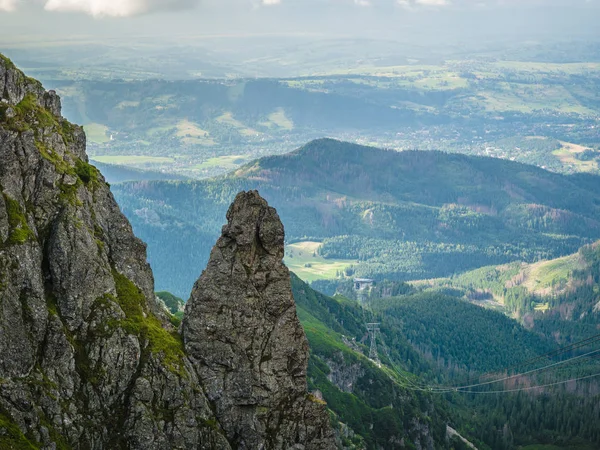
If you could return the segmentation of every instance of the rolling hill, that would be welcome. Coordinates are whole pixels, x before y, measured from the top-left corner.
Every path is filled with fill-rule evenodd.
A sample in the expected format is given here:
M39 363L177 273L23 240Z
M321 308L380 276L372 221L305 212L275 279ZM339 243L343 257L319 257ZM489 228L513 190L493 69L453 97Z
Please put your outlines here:
M141 181L114 186L115 196L137 232L149 245L150 261L155 271L158 287L185 298L197 274L197 269L206 263L211 243L218 234L227 205L240 189L256 189L278 209L286 227L288 243L318 242L313 256L332 261L353 262L342 270L332 271L320 278L357 275L400 280L440 277L483 266L518 261L532 262L571 254L583 245L600 238L600 183L596 176L567 176L551 173L535 167L498 159L431 152L397 152L361 146L322 138L286 155L266 157L248 164L226 176L200 181ZM288 251L288 264L293 259ZM303 260L303 267L312 263Z
M596 427L597 419L598 381L593 379L567 387L561 385L541 390L528 390L531 386L598 372L598 360L566 365L560 369L487 385L485 381L537 368L560 361L560 357L548 358L543 355L557 347L555 342L527 329L504 315L437 292L411 292L394 297L374 299L367 310L343 296L329 297L315 291L292 274L292 287L299 317L309 340L311 352L308 374L310 389L319 391L331 410L338 429L349 427L345 442L348 448L400 448L398 430L403 430L407 441L425 443L415 424L431 424L427 427L437 444L445 432L438 425L444 421L481 449L512 449L526 445L553 442L557 448L592 449L600 440ZM375 340L382 366L369 360L369 338L366 328L366 321L381 322L381 332ZM477 393L453 392L439 393L418 386L460 385L483 382L484 386L468 389ZM490 390L509 390L500 394L481 395ZM537 365L523 365L523 361L537 358ZM467 448L452 440L451 448ZM582 354L588 347L570 356Z
M527 327L554 340L560 344L566 344L593 334L597 331L600 312L600 241L580 248L577 253L550 260L544 260L530 264L518 262L496 266L488 266L447 278L418 281L411 283L418 290L444 292L448 292L478 305L498 310L517 319Z

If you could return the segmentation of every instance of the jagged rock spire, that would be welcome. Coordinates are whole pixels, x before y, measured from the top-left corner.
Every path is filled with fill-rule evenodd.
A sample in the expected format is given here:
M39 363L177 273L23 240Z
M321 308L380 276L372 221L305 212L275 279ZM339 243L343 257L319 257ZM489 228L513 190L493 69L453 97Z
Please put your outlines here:
M231 444L239 449L289 449L293 448L320 449L335 448L328 416L323 405L311 400L307 394L306 373L309 353L306 337L297 317L290 282L290 275L282 260L284 253L284 229L277 213L256 191L239 193L227 213L228 224L223 227L222 234L212 251L208 265L195 285L186 309L183 327L185 347L205 388L205 392L215 409L215 413Z
M7 59L0 54L0 449L27 448L62 448L104 450L120 448L136 450L207 449L231 450L199 386L199 381L184 354L183 343L155 300L152 271L146 261L146 246L135 237L98 170L88 163L83 129L70 123L60 116L60 102L56 94L44 90L40 83L25 76Z
M146 261L146 246L136 238L99 171L88 163L83 129L60 117L60 98L20 72L8 59L0 55L0 448L70 448L151 450L192 449L327 449L335 447L325 406L309 401L306 391L307 343L295 313L288 272L283 263L283 227L277 215L256 192L240 194L228 212L228 223L194 292L185 323L186 344L155 300L153 275Z

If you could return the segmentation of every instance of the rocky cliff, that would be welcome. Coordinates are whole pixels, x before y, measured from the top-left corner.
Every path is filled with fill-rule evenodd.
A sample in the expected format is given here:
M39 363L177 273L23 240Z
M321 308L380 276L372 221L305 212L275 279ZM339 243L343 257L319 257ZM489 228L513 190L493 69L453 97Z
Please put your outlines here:
M146 260L145 245L134 236L130 225L121 213L101 174L87 162L84 131L61 118L59 96L19 72L8 59L0 58L0 448L86 449L257 448L333 448L326 408L307 395L305 374L308 355L306 340L296 317L287 271L280 261L283 255L283 228L276 214L256 193L241 194L230 210L227 224L209 265L196 286L184 319L184 340L154 296L153 276Z
M241 449L278 448L282 449L305 448L296 443L307 442L306 448L324 449L333 447L331 429L326 423L323 404L307 394L308 343L296 314L296 307L291 288L289 271L283 263L284 249L284 229L276 211L255 191L239 193L227 213L228 224L223 228L221 237L212 251L207 268L197 282L187 303L183 323L183 335L186 349L200 377L209 400L215 407L215 414L225 430L229 441Z

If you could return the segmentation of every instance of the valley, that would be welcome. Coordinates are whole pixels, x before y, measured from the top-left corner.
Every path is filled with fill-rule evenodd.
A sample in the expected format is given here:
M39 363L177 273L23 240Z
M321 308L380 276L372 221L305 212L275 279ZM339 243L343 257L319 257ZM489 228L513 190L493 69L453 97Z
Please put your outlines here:
M202 33L192 36L142 36L37 40L32 36L4 36L0 67L0 444L2 450L148 449L385 450L415 449L546 450L592 450L600 447L600 48L592 30L585 39L554 37L453 40L432 45L414 24L411 39L355 37L322 33L323 22L316 32ZM410 18L443 16L457 1L426 6L412 0L393 4ZM253 2L252 14L277 13L293 6L286 2ZM354 1L364 18L381 5ZM99 14L90 29L108 19ZM355 280L370 279L359 290Z
M431 152L394 152L327 139L314 141L287 155L266 157L213 180L174 182L132 182L115 186L116 195L135 228L149 243L149 256L160 286L161 273L168 273L169 284L161 287L187 295L176 287L188 275L166 272L170 255L153 253L154 249L185 245L190 264L198 264L211 233L216 233L221 222L213 214L224 214L229 196L241 189L257 189L278 208L287 231L285 261L290 269L298 313L310 343L309 386L319 390L338 421L354 430L343 440L350 449L383 445L400 425L401 416L417 402L445 410L447 423L479 449L535 448L541 442L553 442L557 448L591 449L597 437L597 369L598 265L597 204L600 185L589 175L560 175L511 161ZM382 366L370 362L368 322L378 322L381 330L375 344ZM375 278L375 286L359 297L351 281L356 276ZM392 412L396 396L395 389L404 390L402 412ZM432 436L441 436L445 431L434 427ZM575 416L578 426L565 426ZM385 401L380 397L392 383ZM454 386L476 386L456 391ZM177 237L168 230L176 225ZM327 297L311 288L336 296Z
M288 244L314 247L298 259L290 258L289 245L286 261L307 280L324 279L335 280L355 276L396 280L414 280L446 276L484 266L520 261L531 262L565 256L600 238L600 186L588 175L566 175L554 174L535 167L498 159L432 152L394 152L327 139L314 141L287 155L267 157L246 165L226 176L200 181L130 182L113 186L116 197L137 232L149 245L150 262L156 272L159 287L185 298L195 275L192 270L206 260L212 239L218 232L229 201L241 189L258 189L279 211L286 225ZM190 272L176 270L168 249L178 249L175 254L188 258ZM316 261L315 267L304 267Z
M587 62L541 61L539 49L515 61L482 49L465 56L446 49L447 56L433 64L414 59L396 65L362 64L349 70L346 66L335 66L308 74L296 72L295 76L267 77L230 76L210 77L189 76L182 79L107 76L103 74L83 74L79 77L31 68L32 72L62 96L65 115L72 121L84 124L88 135L90 156L95 160L200 179L223 174L250 161L264 156L287 153L313 139L325 136L366 145L402 150L436 150L509 159L539 166L560 173L598 172L600 103L598 96L600 65L591 53Z

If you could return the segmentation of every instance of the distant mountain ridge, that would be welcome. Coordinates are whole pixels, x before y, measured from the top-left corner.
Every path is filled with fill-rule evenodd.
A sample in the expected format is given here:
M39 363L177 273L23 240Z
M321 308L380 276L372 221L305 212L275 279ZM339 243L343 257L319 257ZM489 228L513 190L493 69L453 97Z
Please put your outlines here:
M115 191L121 205L138 232L149 243L150 261L155 266L159 287L185 297L194 277L170 271L169 255L162 249L179 249L173 253L201 262L207 258L208 246L204 242L220 230L222 213L235 193L242 189L258 189L279 211L286 225L287 240L291 242L312 240L322 242L319 252L323 257L360 261L351 271L360 275L403 280L444 276L471 268L519 260L532 261L563 256L600 237L600 182L593 176L566 176L548 172L536 167L498 159L432 152L382 150L321 138L289 154L262 158L222 177L194 182L146 182L118 185Z
M112 184L132 181L155 180L184 180L189 179L184 176L165 172L138 169L120 165L103 163L92 160L93 164L102 172L108 182Z

